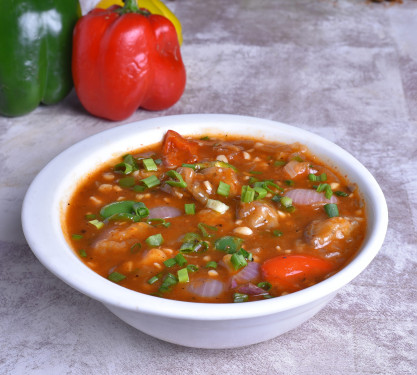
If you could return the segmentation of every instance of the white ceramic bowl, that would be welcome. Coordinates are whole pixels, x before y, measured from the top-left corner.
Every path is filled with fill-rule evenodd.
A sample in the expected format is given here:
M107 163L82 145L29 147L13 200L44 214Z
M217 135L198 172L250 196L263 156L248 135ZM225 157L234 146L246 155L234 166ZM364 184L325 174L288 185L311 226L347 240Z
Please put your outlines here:
M361 273L376 255L384 240L388 220L387 207L382 191L369 171L346 151L325 139L304 130L276 122L249 117L229 115L181 115L151 119L133 123L102 132L74 145L55 158L40 172L31 185L24 200L22 218L24 233L31 249L43 265L63 281L79 291L101 302L118 317L134 327L150 335L169 342L192 347L207 348L228 348L244 346L268 340L296 327L321 310L335 295L337 291ZM286 143L299 142L308 146L310 150L324 161L337 166L342 173L346 173L350 181L358 185L365 201L369 228L363 246L354 259L343 269L333 276L309 288L278 298L241 304L209 304L175 301L142 294L122 287L98 275L82 263L65 240L61 227L61 220L66 201L71 195L80 179L103 162L143 146L159 142L169 128L185 135L226 133L267 139Z

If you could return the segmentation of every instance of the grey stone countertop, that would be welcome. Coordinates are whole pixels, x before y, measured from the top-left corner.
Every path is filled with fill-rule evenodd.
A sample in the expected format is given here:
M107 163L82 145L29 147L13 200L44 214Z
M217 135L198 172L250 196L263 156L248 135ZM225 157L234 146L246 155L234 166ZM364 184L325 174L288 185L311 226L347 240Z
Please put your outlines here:
M405 0L403 4L373 3L360 0L232 0L178 0L166 2L182 21L184 38L182 53L187 70L187 87L181 100L170 109L159 112L136 111L131 118L121 122L109 122L87 115L73 91L61 104L50 107L40 107L26 116L0 119L0 374L78 374L269 374L325 375L382 374L416 374L417 255L417 1ZM224 113L254 116L279 121L311 131L340 145L363 163L377 179L387 199L390 221L386 239L380 252L367 269L345 288L317 315L296 329L270 341L239 349L213 350L192 349L159 341L132 328L114 316L101 304L73 290L54 276L41 265L25 242L20 221L22 199L32 179L54 157L71 145L93 134L128 122L167 115L189 113ZM81 5L86 12L95 1L84 0Z

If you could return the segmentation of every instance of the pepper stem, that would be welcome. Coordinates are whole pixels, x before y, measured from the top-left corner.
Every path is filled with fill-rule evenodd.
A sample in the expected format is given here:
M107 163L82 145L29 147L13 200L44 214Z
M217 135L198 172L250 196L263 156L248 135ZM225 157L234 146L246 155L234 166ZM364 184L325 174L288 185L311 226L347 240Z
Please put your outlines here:
M141 9L138 7L137 0L121 0L124 2L124 6L116 11L120 14L133 13L135 13L140 14L145 16L149 16L150 12L145 9Z

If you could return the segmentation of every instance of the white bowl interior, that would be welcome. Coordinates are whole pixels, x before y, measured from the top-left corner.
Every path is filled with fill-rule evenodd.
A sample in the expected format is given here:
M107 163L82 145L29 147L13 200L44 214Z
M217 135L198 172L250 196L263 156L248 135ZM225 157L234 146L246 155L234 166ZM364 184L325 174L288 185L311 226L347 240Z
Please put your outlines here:
M65 282L85 294L110 306L164 317L199 320L238 319L266 315L290 309L330 295L345 285L362 272L375 256L382 245L388 222L387 206L382 191L373 177L365 167L351 155L330 141L301 129L276 122L249 117L229 115L181 115L153 119L137 122L111 129L86 139L69 148L54 159L40 172L31 185L24 200L22 215L22 223L26 238L33 252L44 266ZM65 211L65 203L72 194L78 183L87 173L93 171L101 164L117 156L150 144L159 142L169 128L185 135L226 134L240 135L286 143L300 142L305 145L325 162L337 167L340 172L347 175L350 182L357 184L366 202L368 222L368 232L362 248L355 257L346 267L330 278L309 288L283 297L245 304L245 310L238 304L208 304L173 301L146 295L124 288L96 274L81 262L65 240L61 226L62 215Z

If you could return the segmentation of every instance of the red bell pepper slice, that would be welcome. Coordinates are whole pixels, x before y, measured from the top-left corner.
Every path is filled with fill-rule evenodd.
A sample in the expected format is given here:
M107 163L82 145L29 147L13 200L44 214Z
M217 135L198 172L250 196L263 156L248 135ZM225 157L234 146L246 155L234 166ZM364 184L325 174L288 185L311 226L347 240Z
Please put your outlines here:
M170 107L179 100L185 88L186 74L175 28L169 19L159 15L154 15L137 7L136 0L127 0L124 7L114 6L107 9L94 9L78 21L74 30L72 67L74 84L78 97L87 111L96 116L116 121L126 119L139 107L151 110L161 110Z
M261 268L263 276L266 280L274 286L277 286L290 292L301 289L303 284L307 282L314 282L323 278L334 269L334 265L330 261L310 255L285 255L272 258L264 262Z
M180 134L172 130L168 130L165 136L162 148L163 159L164 163L168 166L177 166L181 165L185 163L194 163L198 158L198 152L199 146L197 142L183 138Z

